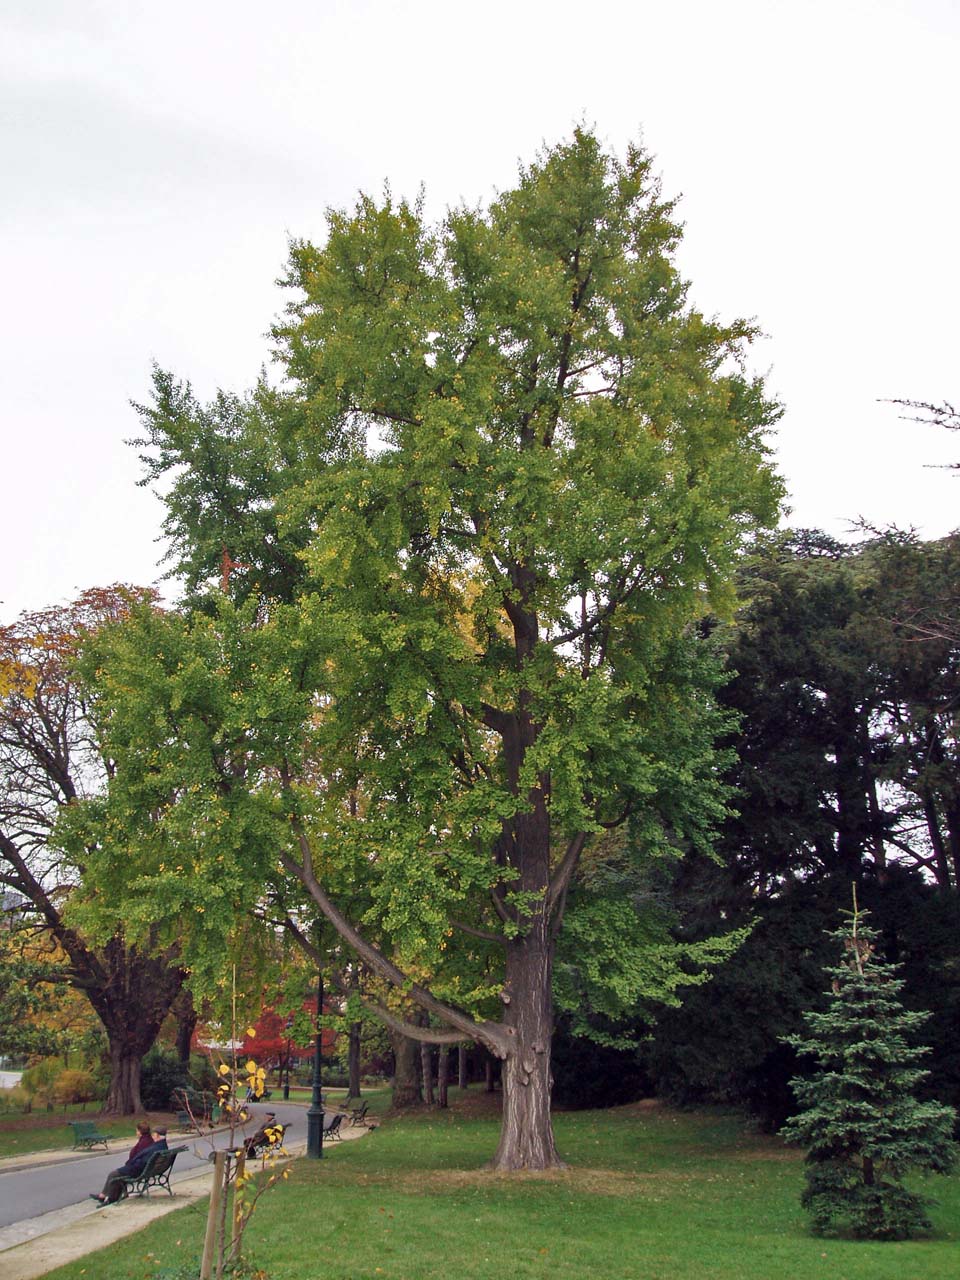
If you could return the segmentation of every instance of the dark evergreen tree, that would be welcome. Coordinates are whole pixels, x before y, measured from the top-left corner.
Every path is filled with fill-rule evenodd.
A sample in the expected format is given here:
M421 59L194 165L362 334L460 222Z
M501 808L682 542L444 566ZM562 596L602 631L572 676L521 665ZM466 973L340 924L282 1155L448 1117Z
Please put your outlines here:
M903 963L905 1007L933 1011L925 1036L932 1049L923 1094L960 1107L960 1053L956 1033L960 1001L960 768L953 727L960 698L960 593L960 536L927 542L893 531L857 545L843 545L813 530L778 534L746 561L738 584L744 602L734 625L715 632L728 651L729 681L720 693L721 705L738 717L739 726L724 743L736 756L725 777L734 794L716 846L719 865L692 851L669 869L674 879L663 895L679 922L678 937L693 939L753 922L751 936L707 985L686 991L681 1007L658 1012L644 1058L658 1094L686 1103L719 1102L747 1106L766 1128L778 1129L796 1105L787 1081L806 1067L782 1038L801 1031L803 1011L819 1006L828 929L854 880L889 959Z
M866 925L855 896L850 921L832 935L843 950L838 964L827 969L831 984L827 1010L806 1015L807 1035L788 1037L792 1047L817 1059L817 1071L808 1079L797 1077L792 1082L802 1109L782 1130L787 1140L806 1145L806 1187L801 1199L818 1235L834 1225L847 1224L857 1237L902 1240L931 1225L925 1211L931 1200L903 1184L905 1176L916 1171L947 1173L955 1165L959 1150L950 1137L955 1112L939 1103L919 1100L917 1090L927 1073L918 1063L928 1049L908 1043L928 1015L905 1009L899 997L904 982L897 975L897 967L877 955L877 932Z
M680 1106L718 1104L745 1107L767 1133L776 1131L797 1108L788 1080L802 1069L796 1053L782 1038L801 1029L804 1011L818 1006L824 966L830 958L825 928L836 912L836 886L811 882L794 885L780 897L754 903L754 926L744 944L721 966L709 982L686 991L679 1007L650 1012L655 1019L641 1056L658 1095ZM739 923L751 919L751 914L718 898L727 921ZM686 926L699 934L709 926L680 899Z

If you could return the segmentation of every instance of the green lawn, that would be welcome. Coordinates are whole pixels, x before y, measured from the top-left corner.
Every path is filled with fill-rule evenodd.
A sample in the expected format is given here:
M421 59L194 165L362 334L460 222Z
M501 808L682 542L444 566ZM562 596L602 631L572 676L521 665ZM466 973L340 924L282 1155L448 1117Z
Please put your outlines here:
M75 1119L95 1121L100 1131L111 1137L129 1137L131 1146L135 1139L135 1118L101 1118L97 1113L97 1104L88 1104L85 1110L78 1105L48 1113L44 1111L0 1113L0 1159L42 1151L70 1149L73 1144L73 1132L68 1126L69 1121ZM374 1112L384 1109L388 1104L390 1091L388 1085L364 1090L363 1099L370 1101ZM289 1101L309 1103L312 1090L293 1087ZM346 1097L346 1089L324 1089L332 1106L342 1102ZM172 1113L153 1112L156 1123L172 1123ZM282 1089L273 1094L274 1099L282 1098Z
M127 1136L133 1134L134 1121L130 1119L101 1119L89 1105L86 1110L73 1106L53 1112L9 1113L0 1115L0 1159L40 1151L73 1148L73 1132L68 1125L69 1120L90 1120L95 1122L100 1131L108 1136ZM131 1135L131 1146L134 1139Z
M941 1199L932 1238L904 1243L879 1244L810 1237L797 1203L801 1180L800 1157L773 1138L757 1136L734 1116L642 1107L558 1115L557 1139L571 1166L566 1172L509 1178L483 1171L496 1142L497 1118L485 1112L486 1099L477 1091L464 1109L389 1119L369 1137L342 1147L321 1162L298 1161L290 1179L266 1195L249 1232L249 1254L271 1280L413 1280L425 1278L552 1280L802 1280L957 1280L960 1233L960 1178L936 1179L931 1188ZM174 1214L108 1249L50 1273L57 1280L141 1280L159 1275L188 1275L179 1268L199 1256L205 1213L205 1203Z

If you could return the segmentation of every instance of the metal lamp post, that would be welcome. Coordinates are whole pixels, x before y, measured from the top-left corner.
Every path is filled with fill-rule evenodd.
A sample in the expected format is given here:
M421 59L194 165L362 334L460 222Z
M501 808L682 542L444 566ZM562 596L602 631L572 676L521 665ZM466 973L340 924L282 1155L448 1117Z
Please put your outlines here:
M288 1102L290 1091L291 1055L291 1040L290 1035L292 1015L287 1017L285 1026L286 1036L286 1065L285 1078L283 1086L283 1100Z
M318 972L317 1018L311 1105L307 1112L307 1158L320 1159L323 1154L323 1119L324 1115L321 1085L321 1074L322 1032L320 1020L323 1012L323 977L321 968Z

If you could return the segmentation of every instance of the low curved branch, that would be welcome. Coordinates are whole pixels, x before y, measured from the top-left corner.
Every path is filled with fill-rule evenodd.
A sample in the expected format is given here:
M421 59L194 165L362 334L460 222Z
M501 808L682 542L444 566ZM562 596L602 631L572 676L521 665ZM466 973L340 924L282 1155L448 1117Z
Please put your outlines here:
M468 1015L444 1004L423 987L411 981L403 971L364 938L339 910L323 889L313 871L312 849L301 823L293 818L292 825L303 859L302 864L286 853L281 853L281 860L286 870L301 882L329 922L373 972L400 989L424 1010L459 1030L462 1038L480 1041L497 1056L505 1057L509 1050L509 1035L507 1029L499 1024L486 1021L477 1022Z
M398 1018L379 1003L362 996L360 1000L364 1008L393 1030L411 1039L436 1044L460 1044L467 1038L462 1032L425 1028ZM320 951L289 916L279 922L295 939L303 951L318 965L322 963L322 956ZM348 988L335 971L331 976L334 984L345 998L356 993L356 988ZM478 1039L476 1035L468 1037L471 1041Z
M458 1031L447 1031L419 1026L396 1017L382 1006L374 1002L361 998L361 1003L390 1029L412 1040L433 1044L443 1045L462 1044L466 1038L473 1041L479 1038L476 1034L468 1037Z
M610 820L598 820L600 826L607 830L613 830L624 824L632 815L634 807L631 801L623 810L617 818Z

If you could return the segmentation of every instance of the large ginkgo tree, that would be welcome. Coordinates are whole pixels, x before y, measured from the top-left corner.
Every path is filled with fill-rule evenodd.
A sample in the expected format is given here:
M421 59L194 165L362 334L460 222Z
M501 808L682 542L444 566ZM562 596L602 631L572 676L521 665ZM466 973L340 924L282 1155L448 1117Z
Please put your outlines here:
M294 243L286 282L293 298L274 332L283 381L203 406L170 374L156 373L154 401L142 410L150 476L168 474L166 531L201 609L191 620L150 617L91 659L89 677L107 703L127 786L139 752L144 792L128 802L154 805L141 852L156 844L157 882L145 871L135 890L182 921L206 917L204 947L212 946L211 913L269 885L330 922L378 981L395 985L429 1015L418 1035L477 1040L503 1060L504 1104L497 1168L545 1168L559 1161L549 1120L553 957L584 851L603 829L630 824L618 858L646 858L708 837L724 801L713 780L715 662L696 625L707 612L727 608L730 575L746 542L777 515L781 488L769 465L765 436L779 412L744 366L753 327L708 319L692 306L673 259L680 231L641 148L618 160L586 129L543 153L485 210L458 208L431 226L418 203L361 197L352 211L331 211L324 244ZM645 963L630 935L624 895L602 895L598 875L580 907L577 947L602 939L622 996L667 973L666 952ZM473 1006L451 956L461 944L497 957L498 1014L490 1013L490 981ZM204 854L172 881L173 857L202 827Z

